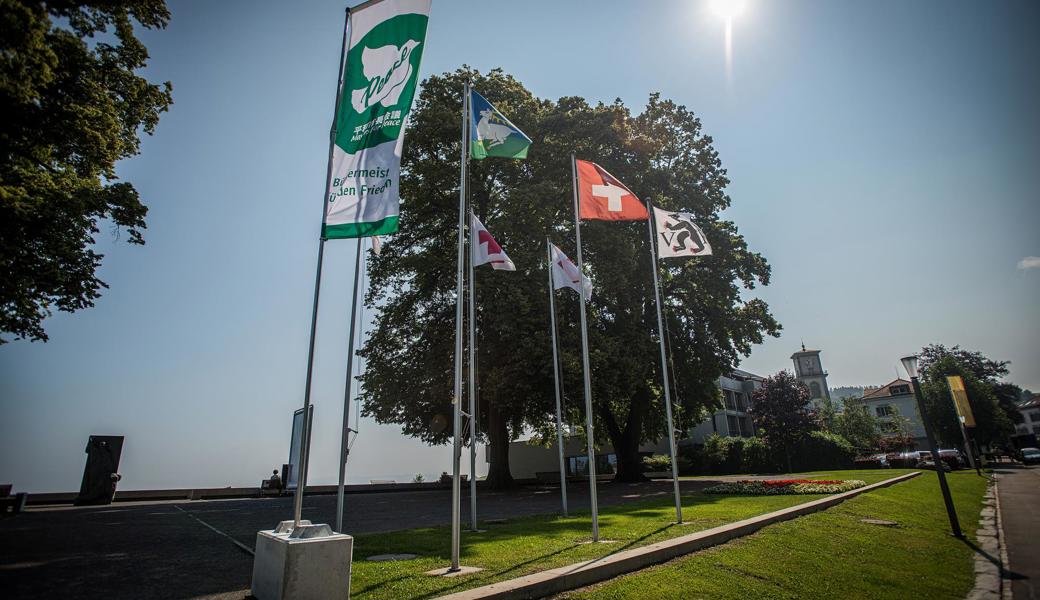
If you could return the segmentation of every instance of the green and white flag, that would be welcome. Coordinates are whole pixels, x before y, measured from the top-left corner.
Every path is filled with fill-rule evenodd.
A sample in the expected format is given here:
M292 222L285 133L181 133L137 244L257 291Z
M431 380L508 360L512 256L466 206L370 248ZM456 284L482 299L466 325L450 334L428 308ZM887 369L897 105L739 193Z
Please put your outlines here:
M470 90L470 108L471 128L470 141L471 157L477 161L489 156L522 159L526 159L528 147L533 143L519 128L514 125L489 102L478 93Z
M431 0L380 0L364 4L351 12L342 87L337 112L332 166L323 235L327 238L353 238L389 234L397 230L399 215L399 179L405 127L417 84L431 4Z

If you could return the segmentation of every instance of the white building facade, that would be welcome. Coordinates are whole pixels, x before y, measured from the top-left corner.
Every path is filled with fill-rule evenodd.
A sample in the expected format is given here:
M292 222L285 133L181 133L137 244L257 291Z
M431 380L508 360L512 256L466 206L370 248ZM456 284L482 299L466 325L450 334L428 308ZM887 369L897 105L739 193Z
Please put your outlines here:
M927 448L926 436L913 394L910 382L902 379L897 379L887 384L866 392L862 398L851 401L855 404L866 406L871 415L876 417L880 420L883 433L890 434L899 433L901 417L906 418L905 426L919 448Z

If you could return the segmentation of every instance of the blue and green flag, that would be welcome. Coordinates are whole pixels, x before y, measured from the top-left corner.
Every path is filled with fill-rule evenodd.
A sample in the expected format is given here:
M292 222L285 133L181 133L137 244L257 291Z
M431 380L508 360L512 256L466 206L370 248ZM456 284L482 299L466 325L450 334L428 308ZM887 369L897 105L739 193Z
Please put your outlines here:
M489 102L478 93L471 90L470 104L471 132L471 157L476 160L481 160L489 156L522 159L526 158L528 148L532 142L525 134L505 117Z

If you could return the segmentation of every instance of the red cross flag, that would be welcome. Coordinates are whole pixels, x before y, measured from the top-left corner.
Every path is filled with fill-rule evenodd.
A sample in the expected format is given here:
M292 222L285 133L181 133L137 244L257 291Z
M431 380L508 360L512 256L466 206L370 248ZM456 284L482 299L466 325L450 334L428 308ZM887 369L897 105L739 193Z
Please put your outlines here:
M516 271L513 263L477 217L471 213L470 217L471 255L472 263L474 267L490 263L495 270Z
M568 257L554 244L550 244L552 263L553 290L568 287L576 291L583 290L586 300L591 299L592 291L592 284L589 278L581 274L574 262Z
M580 218L590 220L647 220L650 216L640 199L624 185L600 166L590 161L576 160Z

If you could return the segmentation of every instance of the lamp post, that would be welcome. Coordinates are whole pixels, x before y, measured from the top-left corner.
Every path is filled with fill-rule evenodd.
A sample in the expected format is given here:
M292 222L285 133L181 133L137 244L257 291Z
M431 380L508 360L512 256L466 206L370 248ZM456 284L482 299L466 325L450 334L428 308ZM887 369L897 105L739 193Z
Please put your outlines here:
M915 399L919 410L938 478L945 506L949 519L953 535L958 538L964 537L959 524L946 478L942 462L924 403L918 377L918 357L914 354L901 359L904 368L910 378Z

